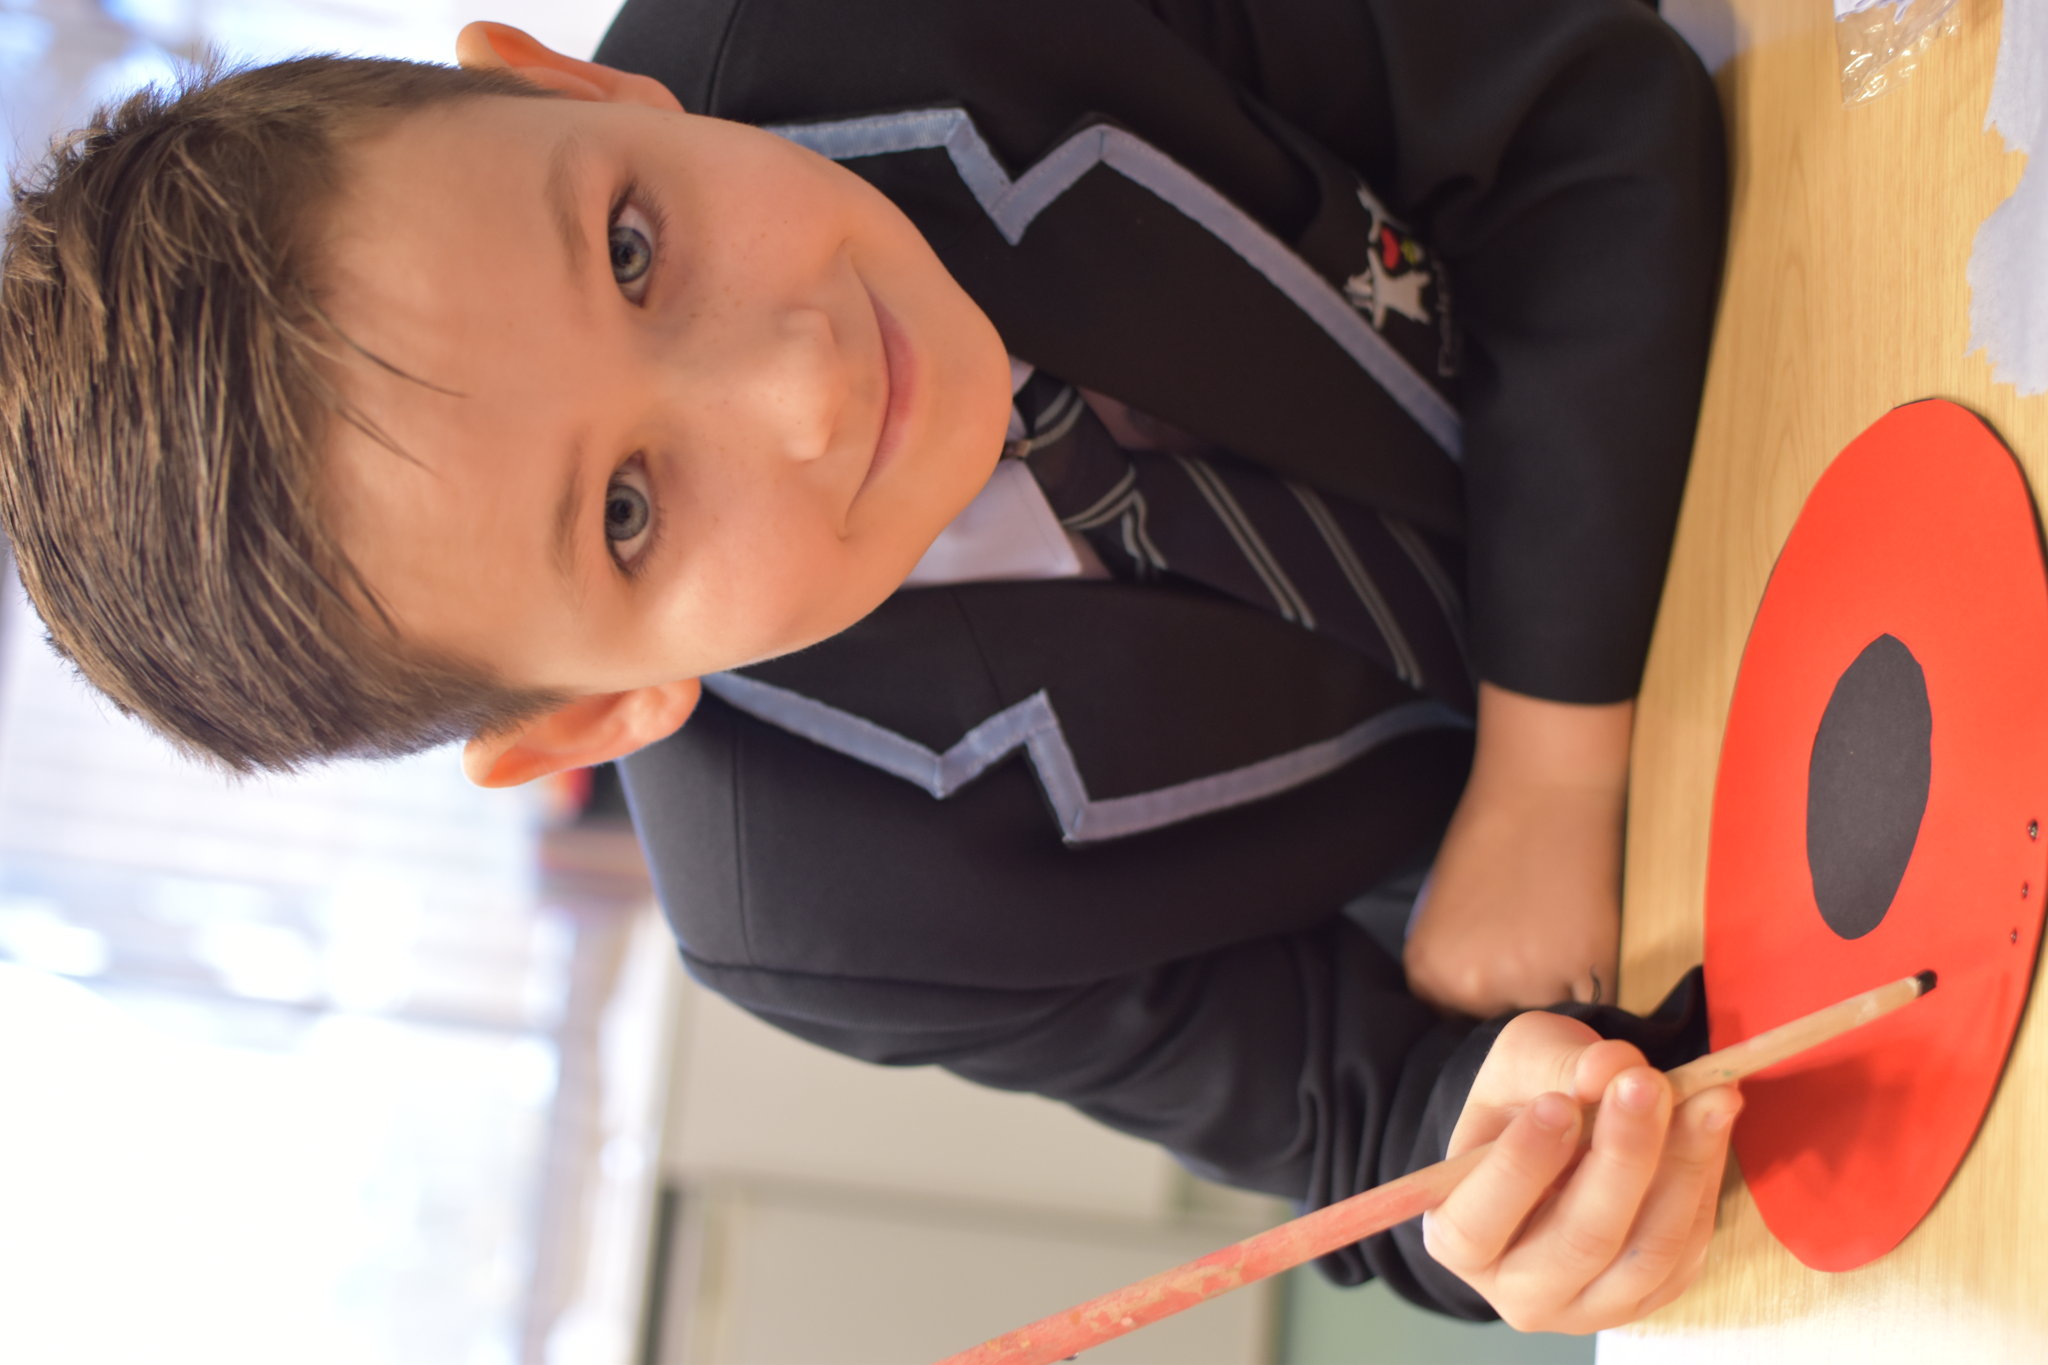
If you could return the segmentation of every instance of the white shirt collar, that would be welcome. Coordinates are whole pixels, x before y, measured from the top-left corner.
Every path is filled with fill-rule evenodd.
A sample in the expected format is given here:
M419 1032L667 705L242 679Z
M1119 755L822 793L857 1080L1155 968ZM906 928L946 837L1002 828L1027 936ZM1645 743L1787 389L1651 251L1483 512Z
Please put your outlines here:
M1086 542L1062 528L1040 488L1022 461L1004 458L979 493L940 534L904 581L910 587L977 581L1024 581L1109 576ZM1031 364L1011 357L1013 397L1034 371ZM1022 419L1013 406L1007 440L1021 439L1024 434Z

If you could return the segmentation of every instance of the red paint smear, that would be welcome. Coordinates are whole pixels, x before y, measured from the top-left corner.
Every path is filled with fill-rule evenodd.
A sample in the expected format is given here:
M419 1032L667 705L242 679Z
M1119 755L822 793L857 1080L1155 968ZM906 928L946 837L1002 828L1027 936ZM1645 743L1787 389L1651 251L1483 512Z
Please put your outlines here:
M1812 492L1777 562L1745 650L1727 725L1715 795L1707 888L1705 961L1713 1045L1719 1049L1868 985L1933 968L1937 991L1917 1005L1745 1082L1746 1106L1733 1139L1745 1177L1768 1227L1806 1266L1848 1270L1888 1252L1927 1214L1964 1156L1988 1108L2029 991L2048 885L2048 713L2048 595L2032 502L2018 468L1994 435L1964 408L1934 400L1893 410L1842 452ZM1908 868L1884 920L1863 937L1845 941L1826 925L1815 902L1805 843L1808 767L1819 720L1844 669L1881 634L1901 640L1923 667L1933 722L1929 801Z
M1487 1148L1480 1147L1328 1206L1220 1250L1006 1334L942 1361L939 1365L1048 1365L1214 1297L1376 1234L1438 1205L1484 1156Z

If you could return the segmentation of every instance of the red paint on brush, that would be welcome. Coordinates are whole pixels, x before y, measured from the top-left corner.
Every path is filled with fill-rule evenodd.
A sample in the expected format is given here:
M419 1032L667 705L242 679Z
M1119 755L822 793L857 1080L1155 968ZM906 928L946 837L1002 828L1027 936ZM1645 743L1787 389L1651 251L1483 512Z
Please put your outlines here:
M1395 1226L1438 1205L1487 1152L1483 1146L1326 1207L1222 1249L991 1340L945 1360L939 1365L1049 1365L1218 1295L1271 1276Z
M949 1357L939 1365L1049 1365L1230 1290L1252 1283L1383 1231L1438 1206L1493 1147L1489 1142L1210 1254ZM1888 982L1667 1072L1674 1106L1716 1086L1734 1083L1891 1014L1934 989L1934 973L1927 970Z

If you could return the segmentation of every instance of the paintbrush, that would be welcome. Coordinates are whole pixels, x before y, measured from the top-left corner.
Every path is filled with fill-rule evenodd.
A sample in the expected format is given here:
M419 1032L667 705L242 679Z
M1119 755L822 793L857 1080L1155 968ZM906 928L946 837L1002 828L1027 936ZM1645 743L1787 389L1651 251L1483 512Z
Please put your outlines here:
M939 1365L1049 1365L1228 1291L1284 1271L1385 1230L1438 1206L1493 1146L1487 1143L1096 1299L1045 1318L942 1361ZM1674 1106L1709 1088L1742 1079L1896 1010L1934 988L1935 972L1924 971L1849 998L1668 1071Z

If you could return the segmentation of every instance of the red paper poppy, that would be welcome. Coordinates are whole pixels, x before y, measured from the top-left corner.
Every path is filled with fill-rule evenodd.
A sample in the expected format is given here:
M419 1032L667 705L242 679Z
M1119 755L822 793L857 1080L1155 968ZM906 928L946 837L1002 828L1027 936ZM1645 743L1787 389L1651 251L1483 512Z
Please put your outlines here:
M2032 501L2016 463L1979 419L1952 404L1930 400L1894 410L1857 438L1822 475L1779 556L1746 646L1727 723L1715 796L1707 885L1705 963L1713 1046L1722 1047L1860 991L1928 968L1938 972L1937 990L1912 1006L1744 1083L1747 1105L1733 1139L1745 1179L1769 1228L1807 1266L1850 1269L1889 1251L1929 1211L1964 1156L1988 1108L2028 994L2048 889L2048 587Z

